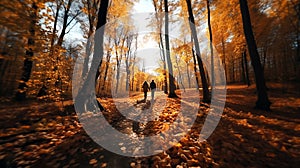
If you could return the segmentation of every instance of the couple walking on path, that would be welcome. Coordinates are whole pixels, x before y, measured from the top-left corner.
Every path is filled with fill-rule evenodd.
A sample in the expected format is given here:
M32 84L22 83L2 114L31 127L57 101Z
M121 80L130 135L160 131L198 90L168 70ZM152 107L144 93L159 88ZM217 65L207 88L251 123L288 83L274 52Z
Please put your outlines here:
M147 93L150 89L151 91L151 99L154 100L154 95L156 88L156 84L153 79L151 83L150 84L150 88L147 82L145 81L143 84L142 89L143 87L144 97L145 102L147 98Z

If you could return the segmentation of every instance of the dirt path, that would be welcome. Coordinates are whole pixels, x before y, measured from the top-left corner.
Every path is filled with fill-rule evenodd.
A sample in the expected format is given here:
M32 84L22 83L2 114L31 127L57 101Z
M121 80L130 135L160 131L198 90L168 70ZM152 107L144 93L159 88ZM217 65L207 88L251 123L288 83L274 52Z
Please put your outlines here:
M297 167L300 163L300 97L298 93L289 92L284 94L275 86L270 88L270 94L273 112L258 111L252 108L255 97L255 89L236 85L228 87L226 106L219 125L207 141L199 142L199 134L208 111L207 106L201 106L195 123L189 133L170 149L154 156L143 158L134 158L117 155L101 147L90 138L83 129L72 106L67 106L66 112L61 112L52 104L39 105L30 103L26 105L9 105L1 104L0 133L0 167L129 167L209 167ZM178 117L181 99L169 99L163 94L157 93L155 101L137 102L142 99L142 94L130 99L119 98L115 99L100 99L106 110L104 114L108 122L118 130L134 137L147 137L171 129L169 125ZM138 131L133 129L134 121L138 115L141 120L152 120L148 122L140 123ZM84 117L88 118L96 115L88 112ZM131 112L130 107L136 108L135 114ZM189 118L181 118L182 122ZM178 128L184 128L179 123Z

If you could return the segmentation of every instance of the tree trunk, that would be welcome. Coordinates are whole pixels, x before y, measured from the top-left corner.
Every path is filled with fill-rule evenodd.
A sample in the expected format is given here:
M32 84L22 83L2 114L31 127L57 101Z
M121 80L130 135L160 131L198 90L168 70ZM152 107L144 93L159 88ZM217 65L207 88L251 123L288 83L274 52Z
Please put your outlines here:
M96 97L91 90L95 90L96 85L95 82L97 80L99 73L99 67L101 66L104 50L103 45L104 29L106 22L107 13L108 9L108 4L109 0L102 0L100 6L100 8L98 14L98 21L96 27L95 39L94 48L94 54L90 70L88 73L87 77L84 81L84 85L80 88L78 93L75 99L76 105L75 107L77 112L78 111L82 113L90 109L88 109L83 108L87 105L89 105L89 108L93 108L89 110L91 110L95 111L96 110L95 106L97 106L93 103L92 99L96 99ZM98 105L100 106L100 110L104 110L103 106L96 100ZM89 104L94 104L91 106Z
M167 75L166 71L167 73L166 66L166 60L163 44L162 38L160 33L160 37L161 51L162 55L161 56L163 64L163 70L164 80L164 84L163 88L164 87L163 89L165 94L168 94L168 86L167 79Z
M267 53L267 48L263 48L262 53L262 60L263 58L262 65L262 69L264 73L266 61Z
M188 85L190 89L191 87L191 82L190 78L189 65L187 61L186 66L186 68L188 80Z
M179 97L175 94L176 87L174 83L173 69L171 60L170 55L169 37L169 26L168 6L168 0L164 0L165 16L165 35L166 51L166 55L168 68L169 74L169 92L168 97L173 98Z
M33 63L32 58L34 54L34 52L32 48L35 43L34 39L35 33L35 25L37 21L37 10L38 8L35 2L33 2L32 6L33 12L32 10L31 16L32 20L31 21L29 30L30 36L28 39L28 48L30 49L26 49L26 53L24 62L23 67L23 71L19 85L15 96L16 100L21 101L25 100L26 99L27 89L28 85L25 83L29 81L31 75L32 67Z
M102 89L100 90L104 91L105 89L106 84L106 80L108 72L109 66L111 55L110 56L110 51L108 51L107 54L105 65L105 71L103 79L103 82Z
M203 90L203 102L208 103L210 102L210 98L208 86L207 79L206 77L204 68L203 63L201 59L201 55L200 48L197 36L197 32L196 30L194 18L191 5L191 1L190 0L186 0L187 5L188 9L190 23L190 27L194 41L195 48L196 52L197 59L200 72L201 79Z
M180 82L181 85L185 93L185 88L183 84L183 81L182 76L179 66L179 64L176 56L176 64L178 71L178 82ZM178 84L178 85L179 85L180 84Z
M131 65L130 60L131 62L130 58L129 54L130 54L128 51L127 56L127 57L125 61L126 69L126 91L129 91L130 83L130 63Z
M91 46L93 45L91 41L93 40L90 39L89 41L89 39L91 35L89 32L88 39L86 47L86 53L84 58L83 67L82 74L82 78L85 78L87 74L88 70L88 66L90 54L91 53L90 51L92 47Z
M101 87L101 91L104 92L105 88L107 81L106 83L107 77L107 76L109 68L110 61L111 57L111 52L109 48L106 54L105 69L103 77L103 85ZM108 38L108 44L110 48L111 41L111 37ZM106 93L105 93L101 95L106 95Z
M210 0L207 0L207 8L208 22L207 20L208 24L209 35L210 41L210 46L211 62L211 86L212 92L215 85L215 80L214 65L214 59L213 44L212 30L211 25L210 7Z
M164 77L164 93L167 94L168 94L168 88L167 75L167 71L166 60L166 56L164 51L164 47L161 34L160 35L160 39L162 54L163 60L162 58L164 71L163 73Z
M235 81L235 61L233 58L233 61L231 63L232 66L231 71L231 82L234 83Z
M120 73L120 66L117 66L117 70L116 79L117 80L116 83L115 94L117 94L119 89Z
M83 66L82 77L83 78L85 77L88 71L89 56L90 56L93 43L92 44L92 39L90 39L93 34L94 33L95 19L96 17L93 8L97 9L100 0L93 0L93 3L91 4L92 1L88 0L87 3L88 16L89 26L89 30L87 39L89 39L87 42L86 47L86 54L84 58L84 62Z
M126 91L129 91L130 87L130 75L131 77L130 73L130 71L131 73L130 68L132 64L132 54L131 49L132 49L131 47L133 39L134 38L130 36L133 36L129 34L126 38L126 44L128 49L125 54L125 58L126 72Z
M115 50L116 58L116 69L117 67L116 72L117 70L116 78L117 82L116 80L117 83L116 84L115 93L117 93L119 89L120 75L120 71L122 60L123 55L121 54L123 54L123 50L125 41L125 37L124 35L124 39L121 39L123 37L118 37L123 41L122 42L120 53L119 54L117 49ZM115 40L115 44L116 48L118 46L120 41L116 39ZM119 38L117 37L115 37L115 38ZM124 30L119 30L122 31ZM118 31L117 29L116 31Z
M265 81L264 75L261 64L259 56L257 49L256 42L253 33L251 22L250 15L248 7L247 0L239 0L243 23L244 31L250 55L252 65L254 70L256 82L257 94L256 108L264 110L270 110L270 104L271 104L268 98Z
M59 10L61 6L61 4L57 4L55 18L53 28L51 40L50 49L50 56L52 56L54 52L54 44L56 37L57 25L59 14Z
M135 49L133 58L131 68L132 69L131 72L132 72L131 79L130 91L134 91L134 82L135 68L135 64L137 52L138 44L138 39L137 41L138 37L138 33L135 37Z
M194 67L193 65L195 74L196 82L196 88L200 93L199 86L199 81L197 69L196 65L197 65L195 53L193 49L192 48L193 57L193 61Z
M131 91L134 91L134 78L135 72L134 68L135 64L135 57L134 59L133 62L134 60L132 67L132 72L131 85Z
M58 46L62 46L63 40L66 33L67 24L68 24L69 13L73 0L68 0L67 7L66 6L64 15L63 22L62 30L57 43Z
M244 60L243 58L244 61L245 71L246 80L248 87L251 85L249 77L248 63L247 58L247 54L246 49L243 53Z
M244 59L244 54L243 52L241 56L241 60L242 74L242 81L245 83L243 84L247 84L245 72Z
M226 82L228 77L227 75L228 71L227 73L226 59L226 57L225 44L223 34L222 36L222 50L223 58L222 62L224 67L225 72L225 76Z
M163 71L164 78L164 80L163 85L164 83L163 89L165 94L168 94L168 85L167 81L166 66L166 56L164 51L165 51L163 42L162 33L162 19L159 19L158 14L158 10L155 0L153 0L153 3L155 11L155 16L158 23L159 35L160 40L158 46L159 44L159 46L161 50L161 58L163 63L164 73ZM159 9L161 9L160 7Z
M118 58L118 51L117 50L115 51L116 57L116 61L117 59L116 64L116 83L115 92L117 95L119 83L120 69L120 62Z

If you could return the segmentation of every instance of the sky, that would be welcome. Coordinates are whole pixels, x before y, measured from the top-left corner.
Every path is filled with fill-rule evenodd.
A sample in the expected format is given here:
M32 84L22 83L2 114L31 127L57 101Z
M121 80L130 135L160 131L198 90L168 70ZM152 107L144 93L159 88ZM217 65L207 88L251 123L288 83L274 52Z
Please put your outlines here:
M139 27L138 30L139 34L137 56L138 57L140 58L139 67L142 69L143 66L145 66L145 71L153 75L157 74L153 71L159 67L160 54L160 50L157 44L157 42L150 38L146 38L146 37L149 33L150 29L146 27L148 23L150 22L143 18L147 18L147 13L151 13L155 12L152 2L152 0L141 0L135 4L133 8L134 9L132 13L135 14L134 21L135 26Z
M152 3L152 0L139 0L139 2L135 3L134 8L135 12L141 12L139 13L148 12L153 12L155 11Z

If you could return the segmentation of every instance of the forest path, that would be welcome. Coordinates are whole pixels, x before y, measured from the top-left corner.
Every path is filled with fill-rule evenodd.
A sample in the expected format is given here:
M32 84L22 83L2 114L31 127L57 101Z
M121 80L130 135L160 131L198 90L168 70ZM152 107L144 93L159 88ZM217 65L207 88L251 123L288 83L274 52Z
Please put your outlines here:
M134 158L117 155L101 147L90 138L82 127L72 106L67 106L65 110L69 113L61 112L52 104L39 105L35 103L9 105L1 104L0 133L0 167L129 167L164 167L180 165L184 167L198 166L205 167L297 167L300 163L300 105L300 95L294 91L284 92L276 87L270 87L270 96L273 112L266 112L252 109L256 97L254 88L236 85L228 87L226 106L218 126L207 141L199 142L199 134L208 111L207 105L201 106L195 123L189 133L172 148L154 156L142 158ZM172 122L178 115L181 99L170 99L158 92L155 101L137 103L136 100L140 100L144 97L141 93L130 99L118 98L114 99L108 98L99 100L107 110L103 114L108 116L107 121L120 131L126 133L134 138L155 134L169 128L167 124ZM147 123L140 123L141 130L133 131L133 121L125 117L137 117L136 113L155 120ZM125 110L130 107L136 109L134 113ZM93 117L94 113L87 113L84 117ZM183 124L177 127L182 128ZM184 121L189 119L181 119Z

